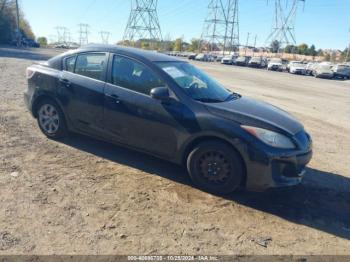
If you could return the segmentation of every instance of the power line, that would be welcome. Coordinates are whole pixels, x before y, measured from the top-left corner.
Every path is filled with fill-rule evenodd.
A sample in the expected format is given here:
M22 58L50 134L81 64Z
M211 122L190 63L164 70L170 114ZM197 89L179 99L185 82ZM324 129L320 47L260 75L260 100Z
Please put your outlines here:
M128 21L125 31L124 35L123 40L127 40L134 41L141 39L145 39L155 41L162 41L162 35L159 21L157 12L157 8L158 0L132 0L131 9L130 15Z
M224 53L227 51L233 51L239 47L239 11L238 4L239 0L210 0L208 7L208 13L207 17L204 22L204 27L201 39L202 44L200 45L209 51L220 50Z

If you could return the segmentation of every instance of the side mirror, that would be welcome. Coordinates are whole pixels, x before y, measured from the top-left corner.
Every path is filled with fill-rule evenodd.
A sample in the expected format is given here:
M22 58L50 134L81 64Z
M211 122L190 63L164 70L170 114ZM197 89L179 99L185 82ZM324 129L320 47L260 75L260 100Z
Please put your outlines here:
M153 88L150 93L150 94L152 98L157 100L166 101L170 99L169 92L168 88L166 87L156 87L158 88Z

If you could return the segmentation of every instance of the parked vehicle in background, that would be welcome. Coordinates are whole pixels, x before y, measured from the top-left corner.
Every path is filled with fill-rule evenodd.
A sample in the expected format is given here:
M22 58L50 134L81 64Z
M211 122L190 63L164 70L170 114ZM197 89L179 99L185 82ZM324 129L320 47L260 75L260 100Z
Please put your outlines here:
M198 54L195 58L196 61L207 61L207 55L205 54Z
M233 65L235 62L237 58L237 56L235 55L231 55L229 56L225 56L223 59L222 57L221 64Z
M241 56L237 58L235 62L235 65L240 66L247 66L251 58L250 56Z
M313 75L313 73L315 66L317 66L318 63L314 62L311 62L307 63L305 70L306 68L306 75Z
M283 63L282 59L278 58L272 58L268 63L267 70L275 71L279 71L282 72L284 67L283 64Z
M248 64L249 67L262 68L266 68L267 64L267 60L265 58L261 57L255 57L251 58Z
M300 63L300 61L289 61L287 64L286 69L289 74L290 72L290 66L294 63Z
M331 64L327 63L322 63L318 65L315 68L314 72L314 76L317 78L326 78L330 79L334 77L334 73L332 69L334 67Z
M209 54L198 54L195 58L196 61L211 62L215 61L214 60L213 56L212 56Z
M335 78L350 79L350 65L344 64L338 64L334 66L333 66L332 70Z
M300 61L294 61L290 62L288 66L289 70L290 73L293 74L298 74L305 75L306 73L306 64L305 64Z
M161 54L137 49L107 45L89 45L77 50L68 52L55 57L44 64L37 64L27 68L28 88L24 95L26 106L36 119L40 129L49 139L59 139L69 135L69 131L85 134L149 154L186 167L193 182L207 191L227 195L242 186L252 190L264 190L274 187L294 186L301 183L313 153L312 140L301 123L288 113L268 104L234 93L188 62Z
M215 55L214 57L214 61L217 62L221 62L224 56L220 55Z
M69 46L64 44L57 44L59 45L55 45L54 48L59 49L69 49Z
M196 53L191 53L190 55L189 53L188 59L191 60L195 60L195 59L197 55Z

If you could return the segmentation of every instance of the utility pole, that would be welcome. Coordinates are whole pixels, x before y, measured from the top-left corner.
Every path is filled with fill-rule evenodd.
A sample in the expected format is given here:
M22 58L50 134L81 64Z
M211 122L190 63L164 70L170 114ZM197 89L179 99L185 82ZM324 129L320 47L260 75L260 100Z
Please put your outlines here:
M255 35L254 45L253 50L253 57L255 55L255 51L257 42L257 35Z
M248 32L246 44L245 49L245 55L247 55L247 52L250 35L250 32Z
M239 48L239 8L238 6L239 0L210 0L208 7L208 13L207 17L204 22L203 32L201 38L201 42L200 49L202 49L203 45L207 45L207 51L214 51L215 48L221 49L224 56L226 51L232 52L237 48Z
M346 57L344 62L346 63L348 60L350 53L350 42L349 44ZM349 27L349 31L350 33L350 29Z
M20 29L20 19L18 0L15 1L16 5L16 23L17 21L16 27L17 25L16 34L17 46L21 46L22 45Z
M131 0L131 9L130 14L123 38L124 42L129 41L133 43L138 40L147 40L151 43L156 43L162 41L162 34L157 11L158 0Z
M272 42L277 41L281 44L281 46L293 44L294 45L296 44L295 27L296 18L299 4L301 1L305 7L305 0L285 0L285 7L282 0L274 0L275 5L274 9L274 19L272 31L266 40L266 46L270 45Z

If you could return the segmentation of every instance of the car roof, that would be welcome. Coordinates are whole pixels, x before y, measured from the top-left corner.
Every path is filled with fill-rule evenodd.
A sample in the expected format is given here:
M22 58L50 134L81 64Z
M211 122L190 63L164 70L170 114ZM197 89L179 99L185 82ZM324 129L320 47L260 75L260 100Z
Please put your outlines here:
M155 51L148 51L136 48L128 47L117 45L92 44L77 48L74 53L87 52L106 52L117 53L127 55L132 57L136 57L154 62L182 62L184 61L164 54L159 53Z

